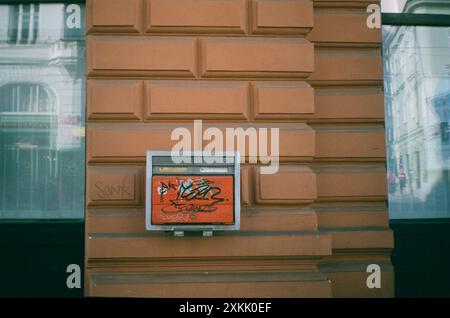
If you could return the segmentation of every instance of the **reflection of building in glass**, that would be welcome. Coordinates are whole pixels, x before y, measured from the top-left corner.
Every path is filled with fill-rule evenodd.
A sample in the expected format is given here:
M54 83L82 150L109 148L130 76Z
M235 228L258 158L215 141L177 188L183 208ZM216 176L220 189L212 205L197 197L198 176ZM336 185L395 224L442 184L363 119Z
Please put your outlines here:
M83 37L76 39L73 32L67 32L65 21L67 13L63 4L21 4L19 5L0 5L0 215L9 218L34 217L82 217L84 190L84 142L83 138L84 116L83 104L84 42Z
M383 31L384 35L386 128L388 155L388 175L390 198L390 212L392 218L448 217L450 208L449 203L450 189L448 175L450 167L449 144L448 137L449 133L450 93L450 28L401 26L399 27L385 27ZM426 12L440 4L445 5L442 1L422 1L408 1L404 12Z

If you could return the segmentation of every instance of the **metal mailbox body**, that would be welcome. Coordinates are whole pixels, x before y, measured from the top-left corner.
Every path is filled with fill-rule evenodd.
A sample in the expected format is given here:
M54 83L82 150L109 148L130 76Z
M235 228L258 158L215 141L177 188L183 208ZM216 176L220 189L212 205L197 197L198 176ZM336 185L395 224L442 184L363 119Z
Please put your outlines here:
M229 152L217 153L212 156L199 152L184 153L178 159L189 159L190 163L175 163L171 156L171 152L165 151L147 151L146 196L146 229L164 231L208 231L239 230L240 226L240 161L239 152Z

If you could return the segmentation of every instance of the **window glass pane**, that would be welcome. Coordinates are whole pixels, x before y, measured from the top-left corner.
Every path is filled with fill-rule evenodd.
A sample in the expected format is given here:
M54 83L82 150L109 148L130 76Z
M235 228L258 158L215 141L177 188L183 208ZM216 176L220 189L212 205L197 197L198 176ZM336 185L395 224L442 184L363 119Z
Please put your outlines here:
M391 218L450 218L450 124L450 27L383 26L383 44L385 87L387 158L389 193L389 206Z
M84 196L84 61L85 57L84 28L84 7L79 4L27 4L0 5L0 218L83 218Z
M405 13L428 14L450 14L450 4L448 0L431 1L427 0L381 0L381 11L384 13Z

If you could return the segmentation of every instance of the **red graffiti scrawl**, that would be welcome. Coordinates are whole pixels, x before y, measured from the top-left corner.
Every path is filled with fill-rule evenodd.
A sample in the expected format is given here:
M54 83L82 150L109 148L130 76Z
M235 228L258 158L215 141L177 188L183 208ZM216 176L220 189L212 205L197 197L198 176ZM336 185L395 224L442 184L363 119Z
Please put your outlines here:
M234 224L234 206L233 183L233 176L152 176L152 223L155 224L203 223L208 224Z

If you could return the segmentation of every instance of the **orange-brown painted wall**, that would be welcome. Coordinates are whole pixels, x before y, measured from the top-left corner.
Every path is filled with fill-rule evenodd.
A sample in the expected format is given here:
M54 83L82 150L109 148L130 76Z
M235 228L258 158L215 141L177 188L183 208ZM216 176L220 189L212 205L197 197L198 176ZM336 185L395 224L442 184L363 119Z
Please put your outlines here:
M86 296L192 297L393 297L393 270L389 259L393 243L386 207L386 184L381 52L381 30L366 27L368 0L87 0L87 99L88 133L87 137ZM241 231L212 237L174 237L166 233L149 233L144 229L145 157L146 150L170 150L174 142L170 138L172 129L181 126L192 127L192 119L203 119L205 129L209 124L220 128L257 126L280 128L280 172L275 175L259 175L257 165L243 164L241 171ZM366 266L373 263L382 267L382 289L366 288Z

